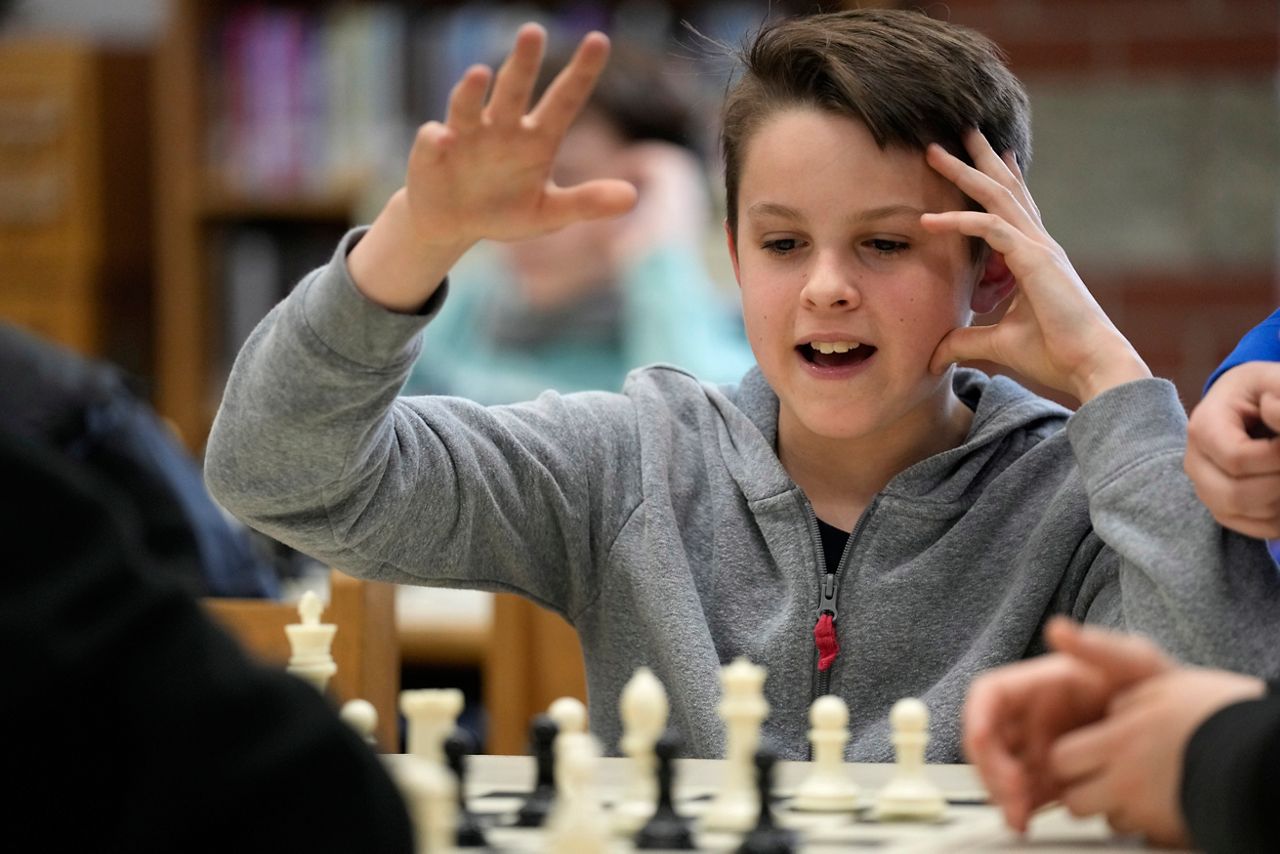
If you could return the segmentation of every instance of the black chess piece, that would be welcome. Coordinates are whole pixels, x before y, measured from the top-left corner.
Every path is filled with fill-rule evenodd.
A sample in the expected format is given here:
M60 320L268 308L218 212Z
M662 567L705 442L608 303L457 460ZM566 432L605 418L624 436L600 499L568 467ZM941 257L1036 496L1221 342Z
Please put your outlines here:
M559 726L546 714L535 716L531 728L531 745L536 764L536 781L534 787L517 814L515 825L521 827L542 827L551 810L556 796L554 743Z
M672 793L674 774L674 758L679 753L680 744L678 736L672 732L668 732L656 744L654 749L657 759L658 800L654 814L635 836L633 846L638 849L695 850L688 820L678 814L675 808Z
M444 747L448 766L455 776L457 784L458 809L455 844L458 847L489 847L484 832L473 813L469 810L465 794L466 772L466 756L475 752L474 738L465 730L457 729L445 740Z
M760 812L756 827L748 833L737 850L737 854L793 854L796 850L796 836L793 831L780 827L775 823L770 802L773 789L773 773L776 757L772 751L763 747L755 755Z

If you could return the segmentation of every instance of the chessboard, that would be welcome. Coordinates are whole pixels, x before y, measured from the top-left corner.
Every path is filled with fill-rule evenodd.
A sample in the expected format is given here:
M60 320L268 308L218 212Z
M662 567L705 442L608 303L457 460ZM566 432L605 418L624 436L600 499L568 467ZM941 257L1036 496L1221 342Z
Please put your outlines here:
M852 812L828 813L803 812L790 808L791 793L812 763L785 761L777 763L773 812L778 825L795 830L801 854L867 850L895 854L903 852L977 852L981 851L1070 853L1145 849L1141 838L1115 836L1102 819L1076 820L1060 806L1047 808L1034 818L1027 836L1018 836L1004 825L998 810L991 806L971 765L928 765L929 776L942 789L948 805L942 817L930 822L876 821L872 807L875 795L893 776L894 764L846 763L845 768L865 795L865 802ZM536 770L532 756L469 756L465 791L468 808L485 830L490 852L532 852L549 850L542 829L515 827L514 818L534 784ZM700 831L699 819L713 798L726 771L724 760L676 759L673 791L677 810L690 819L697 851L733 852L740 845L742 834ZM593 789L607 812L625 787L628 771L626 758L602 758L597 763ZM385 756L394 775L397 766L417 761L406 753ZM623 852L635 850L628 836L618 835L609 850Z

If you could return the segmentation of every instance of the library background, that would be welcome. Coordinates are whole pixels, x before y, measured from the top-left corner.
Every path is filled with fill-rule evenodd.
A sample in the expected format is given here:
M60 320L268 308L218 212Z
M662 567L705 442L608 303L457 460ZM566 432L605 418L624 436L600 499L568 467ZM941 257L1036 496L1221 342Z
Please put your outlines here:
M499 57L521 21L538 20L561 42L596 28L660 54L713 118L732 65L713 42L736 44L768 16L839 8L842 3L650 0L557 3L439 2L236 2L232 0L18 0L0 41L0 316L89 356L113 361L138 378L191 453L199 458L232 358L255 323L306 271L324 263L346 228L369 220L399 181L415 127L440 115L448 89L466 65ZM1031 92L1036 154L1029 181L1047 222L1104 308L1158 374L1172 378L1189 408L1200 398L1200 384L1237 338L1280 302L1280 8L1271 0L950 0L944 3L849 3L864 6L915 6L981 30L998 42ZM415 589L363 590L351 612L390 633L377 674L390 698L395 686L458 685L470 697L470 721L490 753L523 753L527 719L555 697L584 691L575 638L560 620L510 597ZM728 295L734 287L715 222L706 237L707 264ZM700 132L711 198L719 200L714 120Z

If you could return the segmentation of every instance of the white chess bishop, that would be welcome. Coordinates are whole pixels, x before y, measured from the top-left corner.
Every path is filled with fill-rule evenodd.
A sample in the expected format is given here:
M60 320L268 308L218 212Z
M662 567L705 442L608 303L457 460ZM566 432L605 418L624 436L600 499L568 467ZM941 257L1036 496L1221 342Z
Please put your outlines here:
M859 807L860 789L849 775L844 765L844 747L849 737L847 726L849 715L848 707L842 697L827 695L818 698L810 707L809 716L811 726L808 736L813 749L813 763L809 774L800 784L795 791L791 806L794 810L824 812L854 811Z
M665 730L669 713L669 701L663 685L650 669L642 666L637 669L624 688L620 700L620 715L623 725L623 734L619 747L628 758L628 784L622 798L611 813L613 828L618 834L633 835L654 815L658 796L655 746Z
M935 821L943 817L946 810L946 801L940 788L925 775L924 753L928 738L929 713L924 703L917 698L904 698L895 703L890 714L896 758L895 774L877 797L874 811L877 818L883 820Z
M301 598L298 607L301 623L285 625L285 633L291 648L291 656L286 667L288 672L310 683L323 693L330 679L338 671L330 651L337 628L336 624L321 624L320 619L324 606L316 592L308 589Z

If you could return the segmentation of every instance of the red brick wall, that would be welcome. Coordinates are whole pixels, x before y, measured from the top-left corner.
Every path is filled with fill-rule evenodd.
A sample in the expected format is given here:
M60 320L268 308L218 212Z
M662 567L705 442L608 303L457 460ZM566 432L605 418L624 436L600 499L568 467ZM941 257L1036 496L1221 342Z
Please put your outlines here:
M900 4L924 7L931 15L974 27L996 40L1008 53L1012 67L1021 76L1050 72L1099 75L1161 73L1190 74L1195 73L1272 74L1280 63L1280 11L1275 0L948 0L944 2Z

